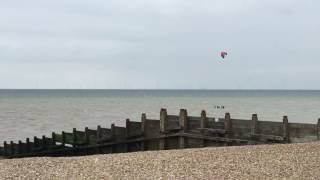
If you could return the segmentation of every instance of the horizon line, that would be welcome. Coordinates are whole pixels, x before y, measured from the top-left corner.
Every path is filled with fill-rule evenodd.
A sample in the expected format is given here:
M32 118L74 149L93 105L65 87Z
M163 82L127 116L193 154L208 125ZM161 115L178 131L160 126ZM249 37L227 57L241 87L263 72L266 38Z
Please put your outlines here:
M79 89L73 88L0 88L0 90L200 90L209 91L213 90L222 91L232 91L236 90L241 91L241 90L246 91L254 90L261 91L269 91L267 90L274 91L319 91L320 89L257 89L259 88L253 89L234 89L230 88L224 89L219 89L201 88L192 88L188 89L180 88L157 88L159 89L153 88L144 88L146 89L138 88L129 89L123 88L108 88L110 89L102 88L83 88Z

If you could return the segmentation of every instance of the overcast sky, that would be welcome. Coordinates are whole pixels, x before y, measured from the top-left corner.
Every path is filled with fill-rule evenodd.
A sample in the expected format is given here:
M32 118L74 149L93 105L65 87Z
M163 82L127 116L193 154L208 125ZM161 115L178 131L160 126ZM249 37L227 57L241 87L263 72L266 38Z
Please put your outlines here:
M191 89L197 88L220 89L320 89L320 0L194 0L161 0L157 1L143 0L92 0L88 1L78 0L33 0L23 1L23 0L0 1L0 88L124 88L160 88ZM229 54L223 61L219 56L220 50L226 50Z

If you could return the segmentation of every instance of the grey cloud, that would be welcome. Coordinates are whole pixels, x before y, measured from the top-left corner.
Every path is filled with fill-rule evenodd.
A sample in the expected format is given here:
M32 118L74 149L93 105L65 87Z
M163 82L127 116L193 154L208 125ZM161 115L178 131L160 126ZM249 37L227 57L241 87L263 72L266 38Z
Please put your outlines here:
M20 87L31 88L35 86L40 87L81 88L79 87L94 88L245 88L261 88L270 87L263 82L269 83L271 88L305 88L304 81L320 76L315 70L309 70L310 66L319 68L320 64L317 59L320 55L318 50L320 26L320 21L317 22L319 2L314 0L300 1L296 0L266 1L246 0L184 1L180 0L152 1L139 0L133 1L110 1L94 0L89 2L72 0L66 1L48 1L33 0L29 1L7 1L2 3L0 9L0 66L4 69L16 69L15 75L10 71L2 71L1 88ZM92 80L95 84L85 83L72 79L72 73L74 77L84 74L83 78ZM229 56L223 63L219 57L218 52L225 49L229 52ZM33 82L39 75L44 76L37 83L33 83L28 87L28 82ZM320 88L320 86L308 82L308 88ZM23 72L31 74L27 78L19 79ZM58 73L49 72L50 67L56 67ZM100 77L108 74L113 74L111 79ZM53 86L46 82L50 80L57 83ZM69 77L61 81L63 74ZM68 68L74 68L67 73ZM298 84L295 79L300 80Z

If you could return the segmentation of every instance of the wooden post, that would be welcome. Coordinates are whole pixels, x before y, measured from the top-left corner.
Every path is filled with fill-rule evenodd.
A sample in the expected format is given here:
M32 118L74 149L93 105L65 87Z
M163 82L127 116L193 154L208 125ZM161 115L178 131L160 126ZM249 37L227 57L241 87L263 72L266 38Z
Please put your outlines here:
M248 144L255 144L257 143L255 142L260 140L260 137L259 136L255 136L255 135L260 133L259 132L258 117L257 114L252 114L251 127L251 141L248 142Z
M317 128L317 139L320 140L320 118L318 119Z
M208 125L208 119L206 115L206 111L204 110L203 110L201 112L200 124L200 128L206 128ZM203 139L201 140L200 141L199 147L200 145L200 147L204 147L206 146L205 144L205 140Z
M85 127L85 140L86 144L90 144L90 139L88 129L88 127Z
M160 111L160 134L165 134L167 130L168 121L167 116L167 110L163 108ZM160 138L159 143L159 148L160 150L164 150L166 145L166 139L164 138Z
M180 109L179 120L179 124L182 132L186 132L188 129L188 123L187 110L185 109Z
M90 143L89 129L90 128L86 127L85 126L84 131L85 144L89 145ZM88 147L86 150L85 148L85 152L88 156L89 153L88 149L89 151Z
M252 114L251 129L251 133L252 135L260 133L257 131L259 131L258 122L258 118L257 114Z
M102 132L101 127L99 124L97 127L97 142L99 143L101 139L102 135ZM96 150L100 155L101 153L101 148L99 147L97 147Z
M64 131L62 131L62 146L65 146L66 140L66 136Z
M289 143L290 139L289 134L289 127L288 118L287 116L283 116L283 137L285 141L285 142Z
M130 119L126 119L126 124L125 131L126 135L125 135L127 140L127 138L130 138L130 135L132 134L130 134L132 130L130 130ZM127 143L124 143L125 152L129 152L130 146L130 144L126 142ZM126 139L125 141L127 141Z
M116 142L115 131L115 125L113 122L111 125L111 136L112 142ZM112 146L111 144L111 153L114 153L116 148L115 146L117 146L113 144Z
M18 154L22 154L23 152L23 147L22 142L20 139L18 142Z
M97 140L99 143L102 136L101 126L99 124L97 127Z
M111 138L114 139L115 139L115 125L113 122L111 125Z
M130 119L126 119L126 137L128 138L130 135Z
M8 153L8 146L6 141L4 141L4 150L3 153L5 157Z
M179 125L181 130L180 131L181 135L187 131L188 127L188 123L187 110L185 109L180 109L179 120ZM186 138L182 136L179 136L179 148L183 149L184 148L186 147Z
M38 141L37 137L35 135L34 138L34 147L37 148L39 144Z
M165 109L161 109L160 112L160 132L162 133L166 133L167 128L168 124L167 114L167 110Z
M52 132L52 144L50 145L55 146L56 144L56 136L55 132Z
M141 116L141 130L143 139L147 137L145 135L146 121L146 115L144 112ZM143 151L145 150L145 142L146 141L142 140L140 146L140 150Z
M42 147L43 149L47 149L47 145L46 138L43 134L42 139Z
M231 138L232 136L232 121L230 115L230 113L226 113L225 115L225 119L224 124L226 132L226 136L227 138Z
M201 128L206 128L208 124L208 119L206 115L206 111L204 110L201 111L200 127Z
M77 146L77 135L76 128L73 128L73 141L72 146L75 147Z
M26 138L26 151L27 153L31 152L30 139L28 138Z
M13 141L10 141L10 149L11 153L10 151L11 155L14 155L15 151L14 145Z

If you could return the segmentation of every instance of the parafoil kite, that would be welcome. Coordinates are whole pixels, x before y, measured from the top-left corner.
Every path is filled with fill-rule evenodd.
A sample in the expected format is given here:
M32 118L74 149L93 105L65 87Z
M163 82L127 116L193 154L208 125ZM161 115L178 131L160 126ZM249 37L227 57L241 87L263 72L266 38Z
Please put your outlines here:
M223 59L227 56L227 52L223 51L222 52L221 50L220 55Z

